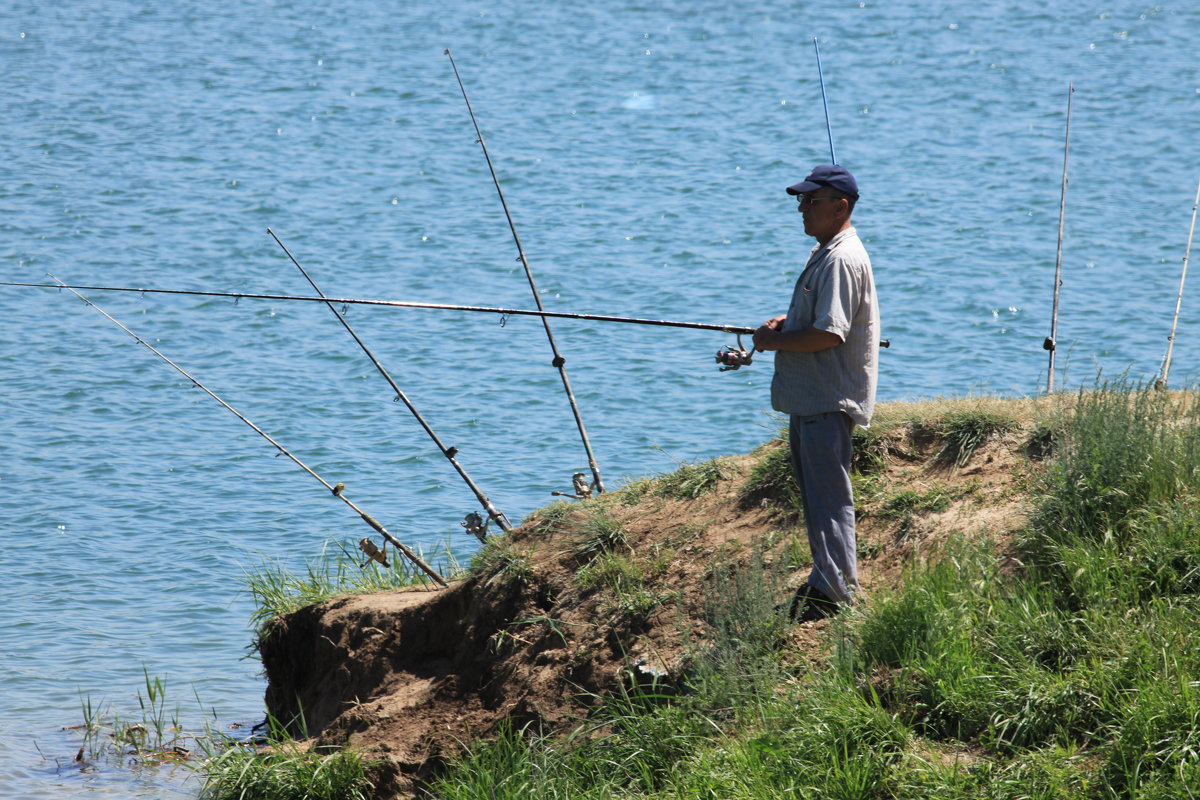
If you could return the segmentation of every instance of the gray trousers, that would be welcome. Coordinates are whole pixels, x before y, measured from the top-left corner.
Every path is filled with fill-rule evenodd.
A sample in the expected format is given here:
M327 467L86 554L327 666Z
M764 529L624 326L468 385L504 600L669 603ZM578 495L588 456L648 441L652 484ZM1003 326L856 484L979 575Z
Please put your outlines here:
M804 416L790 416L789 440L793 470L801 492L813 565L808 583L839 603L851 603L858 585L854 504L849 472L851 460L853 422L843 411Z

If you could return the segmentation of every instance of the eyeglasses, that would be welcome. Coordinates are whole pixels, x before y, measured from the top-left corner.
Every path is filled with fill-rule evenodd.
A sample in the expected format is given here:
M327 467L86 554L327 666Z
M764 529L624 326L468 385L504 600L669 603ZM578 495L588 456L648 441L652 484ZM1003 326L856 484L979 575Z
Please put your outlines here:
M832 197L814 197L806 195L796 195L798 203L801 208L815 205L817 202L831 200L837 200L842 198Z

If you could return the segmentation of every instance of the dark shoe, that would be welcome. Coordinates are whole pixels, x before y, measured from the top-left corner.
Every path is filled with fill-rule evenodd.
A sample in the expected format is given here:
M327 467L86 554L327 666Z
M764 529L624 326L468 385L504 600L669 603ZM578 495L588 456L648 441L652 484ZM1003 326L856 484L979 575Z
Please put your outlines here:
M809 584L805 584L797 590L793 598L789 612L789 616L794 622L801 623L815 621L836 615L840 610L840 605L831 599L822 592Z

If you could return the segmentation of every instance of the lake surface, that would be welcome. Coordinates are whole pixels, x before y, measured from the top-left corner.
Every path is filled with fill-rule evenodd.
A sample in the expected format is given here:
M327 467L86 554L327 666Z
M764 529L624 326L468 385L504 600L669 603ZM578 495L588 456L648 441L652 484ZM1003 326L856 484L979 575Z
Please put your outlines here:
M785 188L830 156L812 41L819 37L836 153L863 188L855 220L873 258L889 350L881 356L881 401L979 394L1032 395L1045 391L1068 91L1074 85L1055 383L1070 390L1103 375L1153 379L1165 354L1200 168L1200 8L1195 3L701 2L69 2L15 1L0 7L0 60L6 73L0 153L0 281L41 282L49 272L71 283L311 295L311 290L265 230L273 229L329 295L530 308L534 303L444 48L455 54L547 309L752 326L783 310L810 246ZM0 798L193 798L198 788L187 772L75 763L82 701L135 717L146 674L162 678L185 719L224 726L261 719L263 682L252 658L244 573L268 562L299 570L325 547L371 533L352 512L219 405L66 291L0 287L0 609ZM478 544L458 525L475 499L325 307L315 304L90 292L88 296L255 422L410 545L467 559ZM476 481L514 522L547 502L587 465L540 323L528 317L351 307L347 318ZM754 447L778 427L769 410L770 359L720 374L712 356L729 334L562 320L552 324L607 484ZM1169 383L1186 387L1200 375L1200 323L1194 291L1184 296Z

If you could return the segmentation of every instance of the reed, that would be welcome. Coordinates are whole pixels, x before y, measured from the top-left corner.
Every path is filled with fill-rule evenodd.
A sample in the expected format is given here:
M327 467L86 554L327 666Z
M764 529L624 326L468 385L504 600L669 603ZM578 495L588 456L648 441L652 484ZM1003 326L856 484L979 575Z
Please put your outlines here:
M82 739L74 761L88 764L103 763L141 769L148 769L166 763L176 763L187 760L207 736L206 732L188 731L182 721L181 707L168 705L167 685L162 678L152 675L143 667L143 689L137 692L138 711L126 716L116 713L109 702L95 703L89 695L80 695L82 723L71 728L81 733ZM204 717L203 703L197 698L198 717Z

